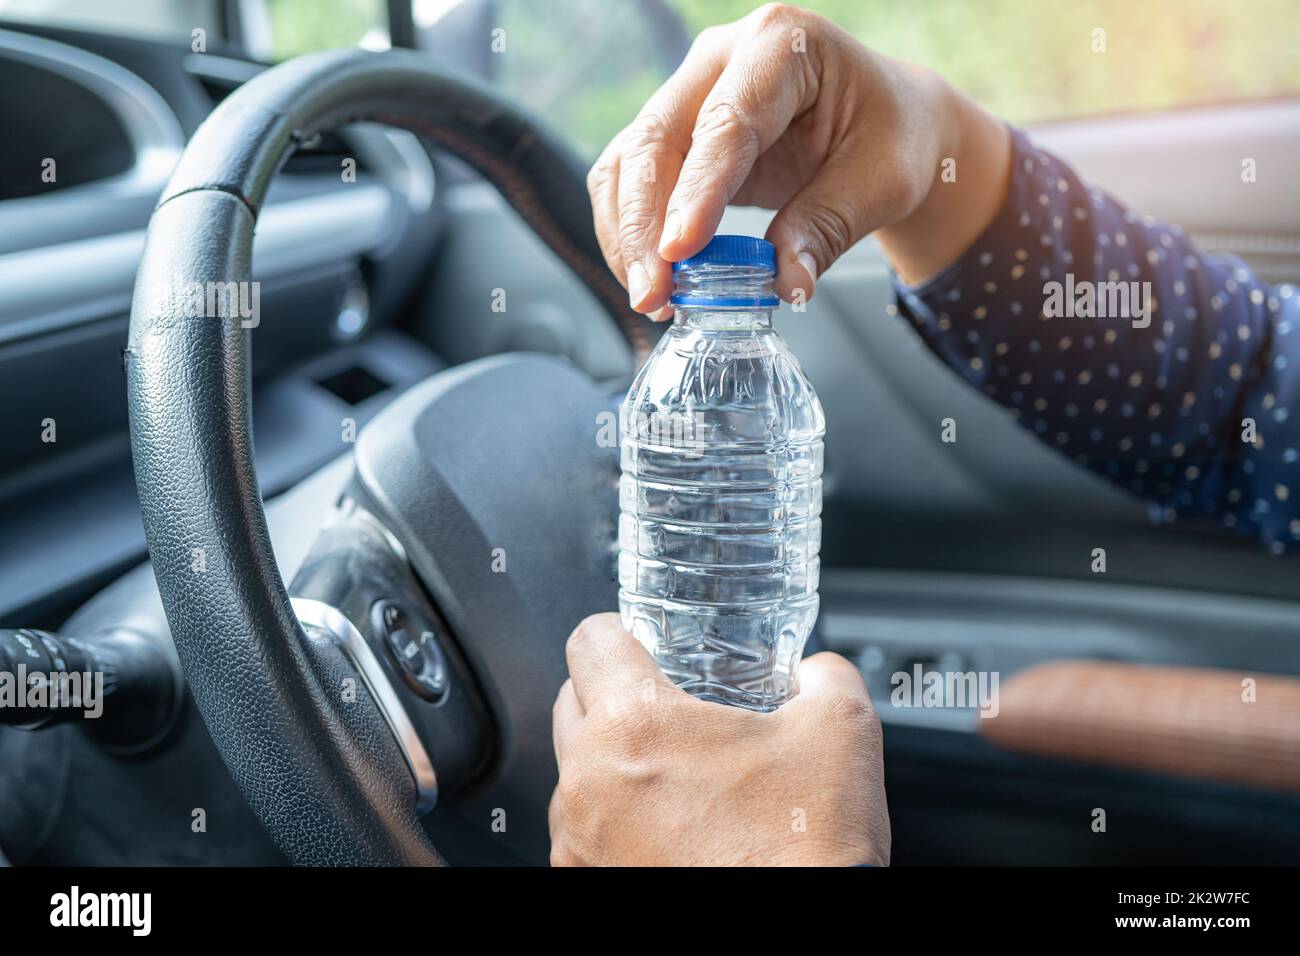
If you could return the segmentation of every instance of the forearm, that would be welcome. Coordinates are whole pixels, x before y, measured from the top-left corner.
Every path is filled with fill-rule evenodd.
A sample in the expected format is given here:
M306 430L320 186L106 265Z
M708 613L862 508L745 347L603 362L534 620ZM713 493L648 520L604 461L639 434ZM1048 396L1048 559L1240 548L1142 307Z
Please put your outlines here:
M1167 514L1204 514L1267 539L1276 549L1300 536L1297 448L1300 438L1289 406L1300 397L1300 334L1290 332L1300 302L1288 287L1273 291L1239 263L1202 255L1179 228L1140 218L1117 201L1084 185L1073 170L1017 134L1007 198L986 231L953 263L918 288L899 287L899 306L938 355L1047 443L1132 492L1155 501Z

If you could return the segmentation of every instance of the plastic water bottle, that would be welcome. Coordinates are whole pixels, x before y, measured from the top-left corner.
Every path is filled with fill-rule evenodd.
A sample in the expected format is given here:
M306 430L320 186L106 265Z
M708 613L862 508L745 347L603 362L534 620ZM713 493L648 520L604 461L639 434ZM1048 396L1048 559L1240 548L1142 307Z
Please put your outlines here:
M773 328L775 248L764 240L743 236L717 236L698 255L674 265L675 320L633 382L622 408L619 555L620 610L624 625L652 653L665 673L686 691L703 698L760 711L772 711L797 693L797 665L818 612L824 420L820 402L785 341Z

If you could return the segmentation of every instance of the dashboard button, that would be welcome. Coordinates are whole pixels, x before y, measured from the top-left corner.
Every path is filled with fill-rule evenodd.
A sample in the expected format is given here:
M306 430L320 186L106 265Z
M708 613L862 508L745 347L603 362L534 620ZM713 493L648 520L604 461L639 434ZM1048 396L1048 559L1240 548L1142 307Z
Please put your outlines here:
M379 601L375 606L372 617L378 625L387 647L399 671L413 690L426 700L437 701L446 693L448 680L446 660L432 631L418 627L398 604L388 601Z

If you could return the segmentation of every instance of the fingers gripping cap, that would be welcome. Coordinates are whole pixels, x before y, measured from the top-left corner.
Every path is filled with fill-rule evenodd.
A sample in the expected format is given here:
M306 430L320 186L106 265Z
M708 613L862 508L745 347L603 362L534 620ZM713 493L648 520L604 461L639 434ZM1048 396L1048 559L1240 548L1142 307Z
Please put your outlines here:
M715 235L698 254L672 264L674 273L682 270L706 265L752 267L776 271L776 250L773 244L757 237L737 235Z

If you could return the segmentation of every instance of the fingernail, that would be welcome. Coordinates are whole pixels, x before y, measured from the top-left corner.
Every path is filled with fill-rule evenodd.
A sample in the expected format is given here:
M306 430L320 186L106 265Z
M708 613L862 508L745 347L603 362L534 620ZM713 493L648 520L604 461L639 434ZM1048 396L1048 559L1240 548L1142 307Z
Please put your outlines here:
M671 320L674 314L674 308L671 304L664 306L651 315L652 322L663 322Z
M671 210L666 217L658 251L663 252L669 244L681 238L683 230L683 223L681 214L676 210Z
M794 295L802 291L802 301L806 301L811 298L815 289L817 274L816 262L808 251L801 251L795 255L796 262L805 270L808 276L807 288L796 288Z
M797 254L796 259L807 272L810 278L815 282L818 276L816 263L811 254L806 251L802 251Z
M648 273L644 266L640 262L636 262L628 269L628 288L630 305L634 310L638 307L651 291L651 285Z

